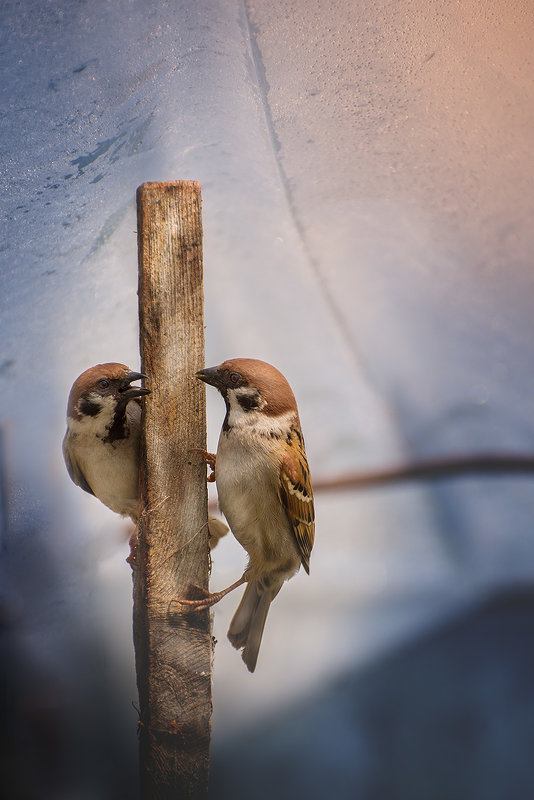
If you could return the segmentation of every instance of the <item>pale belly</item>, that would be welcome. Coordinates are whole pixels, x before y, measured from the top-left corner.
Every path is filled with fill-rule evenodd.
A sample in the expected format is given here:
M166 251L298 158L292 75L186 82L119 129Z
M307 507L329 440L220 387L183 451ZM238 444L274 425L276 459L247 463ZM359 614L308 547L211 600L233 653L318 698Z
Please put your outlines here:
M219 505L228 522L235 537L249 554L249 570L253 576L268 573L282 573L286 579L296 572L300 565L300 558L294 535L284 508L278 496L277 474L269 466L262 452L257 452L234 446L230 447L222 436L217 454L216 476Z
M90 449L81 448L78 457L78 461L86 478L94 493L102 503L117 513L137 517L138 509L138 474L137 447L128 440L119 440L113 445L109 444L102 447L97 460L93 458Z

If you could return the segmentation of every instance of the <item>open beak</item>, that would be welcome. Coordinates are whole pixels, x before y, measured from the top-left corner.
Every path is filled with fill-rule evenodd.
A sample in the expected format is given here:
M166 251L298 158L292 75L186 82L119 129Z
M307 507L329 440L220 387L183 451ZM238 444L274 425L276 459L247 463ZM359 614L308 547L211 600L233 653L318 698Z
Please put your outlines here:
M215 387L219 389L222 385L221 376L218 367L210 367L201 370L196 373L196 377L200 380Z
M147 376L141 373L129 371L121 385L120 392L122 397L128 400L150 394L152 390L142 387L134 387L130 386L131 382L143 379L147 379Z

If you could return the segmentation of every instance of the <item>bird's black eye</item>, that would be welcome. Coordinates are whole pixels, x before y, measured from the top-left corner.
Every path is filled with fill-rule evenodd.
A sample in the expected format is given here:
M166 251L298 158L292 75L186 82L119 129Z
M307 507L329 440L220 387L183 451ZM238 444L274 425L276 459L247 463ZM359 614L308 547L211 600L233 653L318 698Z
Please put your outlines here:
M235 372L231 372L229 376L229 379L232 384L235 385L239 382L240 378L241 377L239 373Z
M106 379L102 379L98 381L98 387L104 389L108 388L110 384L110 381Z

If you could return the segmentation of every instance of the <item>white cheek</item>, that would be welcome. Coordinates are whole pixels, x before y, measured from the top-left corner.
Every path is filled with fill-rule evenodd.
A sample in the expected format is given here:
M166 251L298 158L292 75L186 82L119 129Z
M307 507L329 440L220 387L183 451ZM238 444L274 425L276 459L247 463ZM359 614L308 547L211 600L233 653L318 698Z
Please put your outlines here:
M110 396L103 397L96 392L92 392L88 397L92 402L100 407L99 413L94 416L85 415L78 419L69 417L68 422L69 428L73 433L102 438L106 433L107 429L112 421L115 408L115 400Z
M243 409L236 397L229 393L230 409L228 417L228 424L233 428L241 428L256 427L262 424L263 415L258 409L248 410L249 411Z
M116 400L110 395L102 396L95 392L94 392L89 395L89 399L96 404L100 405L101 409L100 414L104 413L104 415L108 417L112 417L115 409Z
M229 403L228 422L229 426L232 427L239 425L245 424L245 418L247 414L243 409L237 399L234 390L228 390L227 397Z
M272 417L270 421L261 411L265 406L265 401L260 401L260 405L256 408L248 410L244 409L239 402L238 397L249 396L257 392L242 388L237 390L229 390L227 395L230 408L228 416L228 423L231 428L249 428L254 427L259 430L269 431L272 427Z
M236 397L234 391L228 391L228 399L230 408L228 416L228 425L237 432L242 431L247 431L262 437L273 435L274 436L285 436L289 430L295 418L295 411L290 411L276 417L270 416L262 412L265 402L260 408L246 411L242 407Z

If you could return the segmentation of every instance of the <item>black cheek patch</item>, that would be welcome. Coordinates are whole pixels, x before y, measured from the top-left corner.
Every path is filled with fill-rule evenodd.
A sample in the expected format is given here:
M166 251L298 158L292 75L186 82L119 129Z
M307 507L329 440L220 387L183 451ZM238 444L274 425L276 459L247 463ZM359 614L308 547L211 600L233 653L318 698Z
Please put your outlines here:
M240 405L245 411L249 411L257 408L260 404L260 397L259 393L254 393L252 394L237 394L236 396L238 401Z
M91 416L96 416L101 410L101 405L90 400L86 398L82 398L80 402L78 407L79 411L82 415Z

